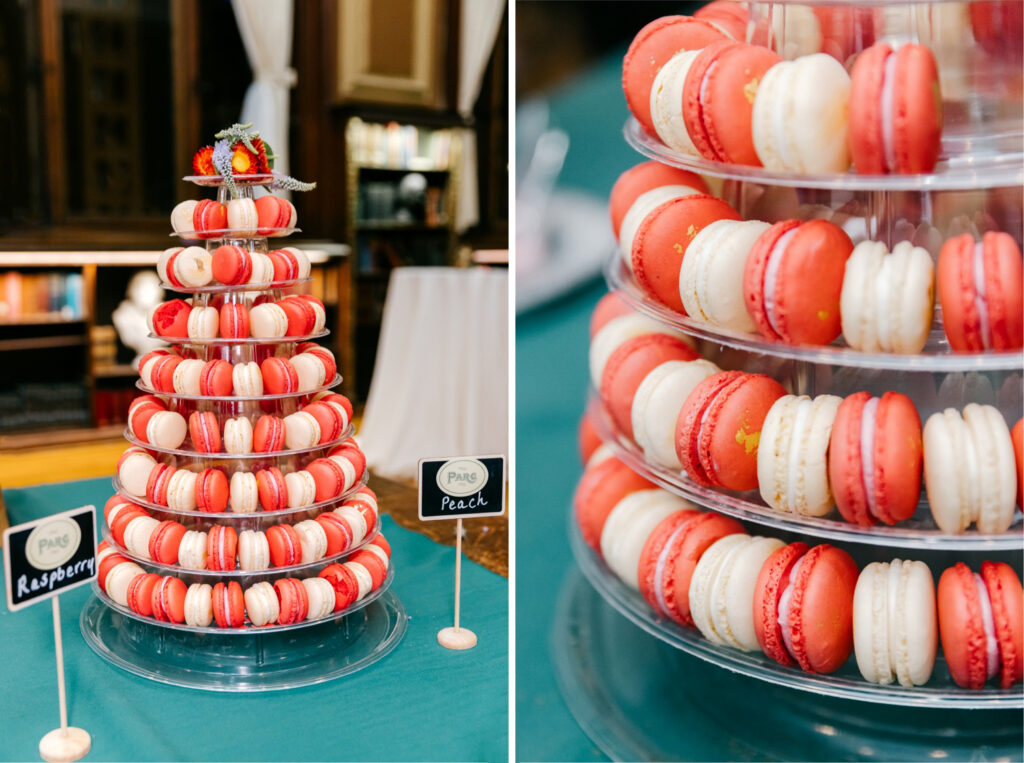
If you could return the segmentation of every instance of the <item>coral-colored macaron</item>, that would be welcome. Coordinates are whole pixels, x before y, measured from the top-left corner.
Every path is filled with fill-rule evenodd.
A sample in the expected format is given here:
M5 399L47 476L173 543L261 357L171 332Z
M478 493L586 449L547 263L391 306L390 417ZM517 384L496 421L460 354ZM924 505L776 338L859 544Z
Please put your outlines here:
M693 13L693 17L710 23L733 40L743 41L746 37L749 16L749 12L744 5L730 0L713 0Z
M1019 247L1009 234L1000 232L985 233L981 242L976 242L971 234L964 234L947 240L939 254L937 277L938 298L942 308L943 327L951 347L958 352L1002 351L1020 349L1024 343L1024 268Z
M229 485L227 477L222 470L215 468L208 468L200 472L196 481L196 506L199 511L211 513L220 513L226 511L229 495Z
M760 332L766 337L790 344L827 345L838 337L841 331L840 300L846 261L854 248L850 238L842 229L830 222L822 220L801 221L791 220L775 224L757 239L747 259L744 275L744 298L748 311Z
M148 517L149 513L142 509L131 508L119 512L109 525L112 537L119 546L125 548L124 534L128 525L133 520L139 517Z
M741 491L757 488L757 456L762 426L772 405L787 393L776 380L762 374L750 374L739 371L723 371L707 377L694 388L681 408L676 424L676 453L684 470L698 484L718 486Z
M671 200L659 206L644 218L634 239L631 256L633 269L637 282L648 294L677 312L685 314L679 287L680 270L687 247L700 230L716 220L725 219L740 220L739 214L724 201L705 194L693 194Z
M277 621L278 625L286 625L304 621L308 611L308 596L305 587L300 580L293 578L285 578L274 581L274 588L279 600L279 615Z
M265 511L278 511L287 508L287 493L286 484L282 472L276 467L270 467L256 472L256 480L260 506Z
M218 582L214 587L212 596L214 617L218 627L227 628L238 628L243 626L245 621L244 598L240 584L234 580L229 582Z
M211 570L229 571L236 569L238 535L234 527L227 525L215 525L209 529L207 536L207 568Z
M968 566L961 562L945 570L940 578L937 593L939 627L942 647L951 676L958 686L970 689L982 689L990 678L999 676L1000 687L1007 689L1024 678L1024 592L1019 577L1008 564L986 561L981 564L980 574L972 572Z
M319 503L341 495L346 485L346 478L343 469L332 458L321 458L315 460L306 466L306 470L312 475L316 485L315 496L315 501Z
M665 362L697 360L699 356L693 349L679 338L665 334L646 334L626 341L613 352L605 366L602 376L600 394L617 427L629 437L633 438L632 408L637 389L651 371Z
M227 210L225 205L210 199L204 199L198 201L193 210L193 228L200 239L215 238L218 234L209 232L224 230L227 226Z
M285 437L285 424L281 418L271 415L263 415L258 419L253 431L253 446L254 452L263 453L279 451L283 449Z
M1016 501L1018 507L1024 507L1024 418L1021 418L1013 427L1011 431L1011 439L1013 446L1017 477L1017 497Z
M252 260L248 252L239 246L226 244L218 247L212 254L212 272L214 277L218 282L228 285L243 284L248 281L252 273Z
M754 147L751 126L754 99L759 82L767 70L782 60L778 54L766 47L723 39L710 44L698 54L689 69L683 88L683 116L688 134L701 155L706 158L727 163L762 166Z
M912 401L906 395L890 391L877 398L866 392L859 392L844 399L838 409L832 428L828 453L829 480L839 510L847 521L870 527L878 521L891 525L909 518L916 511L920 494L923 452L920 417Z
M231 364L222 359L214 359L205 363L200 374L200 391L202 395L223 397L232 394L232 377L233 369Z
M573 502L576 519L584 541L599 553L602 533L605 522L612 510L624 496L637 491L655 489L655 485L632 470L616 458L612 457L605 460L585 471L577 486Z
M161 575L154 573L148 573L135 576L129 584L127 590L127 605L133 611L144 616L153 616L153 590L162 579Z
M162 506L167 506L167 489L171 478L177 470L176 467L167 464L157 463L151 470L146 489L146 497L149 502Z
M152 364L152 368L150 374L150 378L152 389L158 392L163 392L170 393L175 392L174 385L174 373L178 366L183 362L183 358L176 355L164 355L155 359Z
M219 315L219 326L220 336L224 338L247 338L250 334L250 323L248 307L242 303L226 303L221 307Z
M173 520L165 520L158 525L150 537L149 544L149 553L152 560L165 565L174 565L178 563L178 551L181 541L187 530L183 524Z
M282 394L296 392L298 388L298 377L293 367L286 359L278 357L271 357L264 360L260 366L265 391L269 394Z
M332 511L328 511L316 517L316 521L322 526L327 540L327 548L324 556L331 556L343 552L352 544L353 536L352 530L348 522L342 517Z
M578 441L581 463L587 464L593 454L603 443L595 428L592 418L588 412L581 417L578 429Z
M302 554L300 537L297 532L291 525L280 524L267 528L266 535L270 553L271 564L275 567L281 567L295 565L300 563Z
M923 44L907 43L894 50L885 42L879 42L858 55L852 70L849 106L849 142L852 161L860 174L898 173L902 174L927 173L934 169L940 150L942 126L942 100L936 63L931 50Z
M280 197L268 194L255 200L255 205L258 217L259 235L264 236L278 233L274 229L291 227L294 208L288 201Z
M776 550L765 562L758 577L754 595L754 624L757 640L765 654L783 665L799 664L804 671L815 673L832 673L844 664L853 651L853 600L859 572L856 563L847 552L824 543L809 549L805 543L797 542Z
M709 190L703 178L694 173L654 161L648 161L637 165L622 173L613 186L609 200L609 209L614 235L618 238L623 220L633 203L642 195L656 188L666 186L687 186L702 194L708 194ZM591 325L591 337L596 332L595 323L599 310L595 310ZM602 303L614 295L610 294L602 298ZM616 297L614 301L624 306L620 299Z
M335 592L336 599L334 611L342 611L356 601L359 591L359 584L350 568L342 564L332 563L323 569L318 576L330 582Z
M684 16L665 16L649 23L635 36L623 60L622 84L627 104L632 113L648 133L655 135L650 108L651 89L658 72L665 63L680 51L699 49L723 38L723 34L708 22Z
M189 417L189 432L193 449L201 453L219 453L221 449L221 439L220 426L216 414L210 411L194 411Z
M742 525L734 519L713 513L690 510L682 510L673 513L661 521L649 535L641 552L638 570L639 589L642 595L657 612L687 626L694 626L689 606L689 590L694 570L703 552L716 541L725 536L744 532Z
M188 337L188 320L192 307L182 299L173 299L160 304L153 310L152 319L152 327L155 334L162 337Z
M316 322L316 314L313 306L306 301L296 298L286 298L281 300L277 304L284 312L288 320L288 325L286 336L305 336L311 334Z
M184 622L184 603L187 592L187 587L183 581L172 576L164 576L153 588L151 593L152 615L155 619L179 624Z

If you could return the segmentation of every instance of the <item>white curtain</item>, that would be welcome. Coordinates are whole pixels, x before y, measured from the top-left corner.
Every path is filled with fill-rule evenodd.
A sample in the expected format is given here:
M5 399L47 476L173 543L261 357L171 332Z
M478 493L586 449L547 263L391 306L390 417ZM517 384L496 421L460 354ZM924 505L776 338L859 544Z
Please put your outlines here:
M240 33L254 78L245 95L240 122L245 123L251 122L262 138L270 144L276 156L274 170L289 175L288 138L289 110L289 89L296 84L296 72L290 65L292 50L293 0L231 0Z
M460 14L460 40L457 104L458 112L467 118L471 115L479 94L484 73L496 40L504 13L505 0L469 0L461 3ZM461 232L473 225L479 220L477 168L477 146L473 130L462 130L462 176L458 205L458 218L455 222L456 229Z

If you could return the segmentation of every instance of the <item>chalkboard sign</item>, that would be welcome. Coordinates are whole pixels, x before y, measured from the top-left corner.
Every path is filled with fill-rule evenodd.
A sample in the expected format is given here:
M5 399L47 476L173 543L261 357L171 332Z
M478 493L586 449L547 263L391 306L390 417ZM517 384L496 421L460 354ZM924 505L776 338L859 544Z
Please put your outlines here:
M96 577L95 507L90 505L8 528L3 535L4 566L8 609L14 611L46 599L88 582Z
M503 514L505 497L505 456L489 456L424 459L419 462L419 519L424 520L453 519Z

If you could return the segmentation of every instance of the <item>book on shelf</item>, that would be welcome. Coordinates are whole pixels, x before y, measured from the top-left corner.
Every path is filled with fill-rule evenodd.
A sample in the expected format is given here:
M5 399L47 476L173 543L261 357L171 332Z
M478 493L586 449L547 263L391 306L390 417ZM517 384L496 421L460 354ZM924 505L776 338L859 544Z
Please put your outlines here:
M83 316L83 282L81 273L6 271L0 278L0 322L17 322L35 319L56 320L80 320Z

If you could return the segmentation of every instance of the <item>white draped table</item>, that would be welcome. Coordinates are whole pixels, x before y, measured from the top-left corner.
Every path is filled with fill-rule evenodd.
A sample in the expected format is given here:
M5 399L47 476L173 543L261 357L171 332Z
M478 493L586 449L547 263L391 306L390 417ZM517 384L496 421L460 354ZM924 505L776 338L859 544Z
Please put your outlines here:
M402 267L391 272L373 376L358 439L370 467L379 475L395 479L414 479L420 458L466 455L508 454L508 270L423 267Z

